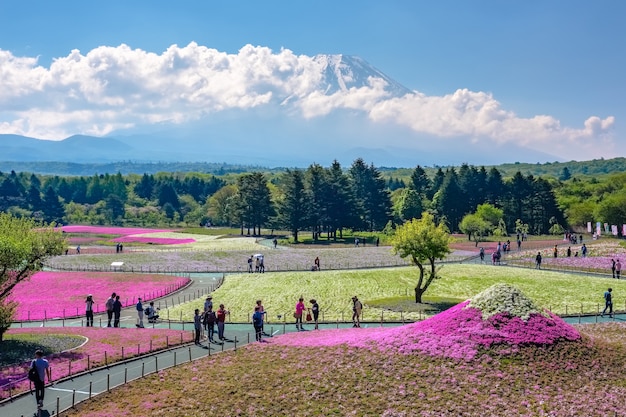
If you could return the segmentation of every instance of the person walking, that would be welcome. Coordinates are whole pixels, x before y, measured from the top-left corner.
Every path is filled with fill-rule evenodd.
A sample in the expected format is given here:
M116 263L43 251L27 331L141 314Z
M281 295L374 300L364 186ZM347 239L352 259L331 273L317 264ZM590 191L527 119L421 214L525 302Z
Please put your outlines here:
M313 315L314 325L314 330L318 330L319 307L319 305L315 299L311 299L310 302L312 304L311 311Z
M612 288L608 288L608 289L604 294L605 303L605 307L601 315L602 318L608 309L609 311L609 315L611 318L613 317Z
M611 259L612 267L611 265L612 274L612 278L616 278L616 261L613 259Z
M484 249L482 246L479 251L479 252L481 263L484 263L485 253Z
M248 259L247 264L248 262L248 273L252 273L253 271L253 256L250 256Z
M362 310L363 307L361 302L358 300L357 296L353 296L355 297L352 297L353 305L353 316L352 314L353 327L360 327L360 318Z
M536 266L535 269L541 269L542 256L540 251L538 253L535 259Z
M94 300L93 302L93 297L90 293L85 300L86 306L86 327L93 327L93 321L94 317L93 306Z
M114 320L114 327L120 327L120 318L121 314L122 304L120 301L120 296L116 295L113 308Z
M254 313L252 317L253 325L255 332L256 341L259 342L262 340L263 326L263 312L261 312L261 309L259 305L256 305Z
M195 309L194 314L194 332L195 338L194 340L196 345L200 345L200 339L202 330L202 326L200 313L199 309Z
M136 308L138 316L138 323L135 325L139 328L144 328L143 320L144 314L144 312L142 304L142 299L140 296L136 305Z
M33 382L35 387L35 397L37 405L39 411L43 406L44 397L45 393L45 381L46 375L49 383L51 380L51 369L49 363L43 356L43 350L36 350L35 355L35 359L31 363L31 367L36 369L38 378Z
M300 331L303 330L302 319L303 313L306 309L306 308L304 304L303 297L300 297L295 307L295 311L294 314L296 329Z
M108 320L107 327L112 327L112 323L116 293L114 291L111 296L107 300L105 304L107 315Z
M225 339L224 335L225 321L226 315L230 314L229 310L225 310L225 308L224 304L220 304L219 308L216 315L217 326L218 328L218 337L220 341L224 341Z
M615 277L618 279L620 279L621 271L621 267L622 267L621 263L619 259L618 258L615 264Z

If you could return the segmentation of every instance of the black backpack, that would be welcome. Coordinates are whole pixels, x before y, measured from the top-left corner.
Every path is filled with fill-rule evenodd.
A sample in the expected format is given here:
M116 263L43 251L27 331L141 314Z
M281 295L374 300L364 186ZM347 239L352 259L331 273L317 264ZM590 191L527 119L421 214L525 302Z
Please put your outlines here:
M33 361L32 364L31 368L29 370L28 375L28 379L33 382L39 382L40 380L38 371L35 365L35 361Z

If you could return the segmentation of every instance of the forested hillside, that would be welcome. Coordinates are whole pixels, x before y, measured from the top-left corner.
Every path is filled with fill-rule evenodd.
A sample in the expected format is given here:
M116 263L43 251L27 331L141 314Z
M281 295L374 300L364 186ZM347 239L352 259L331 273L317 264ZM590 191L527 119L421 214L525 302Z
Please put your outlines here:
M499 169L463 165L457 168L439 168L433 171L417 166L404 180L383 175L382 170L358 158L351 166L345 168L335 161L328 168L314 163L306 169L290 169L277 173L259 171L236 174L215 175L206 173L110 174L83 176L53 176L14 171L0 174L0 210L23 216L70 224L109 224L135 226L195 226L209 223L240 228L242 233L259 233L261 227L288 230L295 236L301 230L313 231L315 236L336 236L346 229L365 231L380 231L421 215L422 211L429 211L447 224L451 231L462 230L460 224L465 216L476 212L478 205L488 204L503 214L492 226L505 233L514 233L522 225L532 234L542 234L585 225L587 221L605 221L619 225L625 218L617 208L626 207L624 188L626 175L608 176L606 180L573 178L564 181L526 175L520 172L505 177Z

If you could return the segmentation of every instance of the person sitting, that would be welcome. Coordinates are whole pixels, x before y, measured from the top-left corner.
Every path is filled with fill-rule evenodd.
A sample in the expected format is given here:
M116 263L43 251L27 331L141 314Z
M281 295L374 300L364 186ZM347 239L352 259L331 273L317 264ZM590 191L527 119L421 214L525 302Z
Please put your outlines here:
M148 318L148 323L152 323L156 322L159 317L157 313L157 309L154 308L154 302L150 302L149 307L147 307L145 312Z

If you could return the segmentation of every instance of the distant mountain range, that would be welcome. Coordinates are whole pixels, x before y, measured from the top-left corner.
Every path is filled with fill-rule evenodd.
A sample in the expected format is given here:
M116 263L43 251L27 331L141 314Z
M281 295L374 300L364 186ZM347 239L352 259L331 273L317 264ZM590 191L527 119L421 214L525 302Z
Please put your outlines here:
M371 122L364 113L345 110L335 111L328 115L305 119L290 108L290 97L273 97L270 104L249 110L230 110L208 115L201 120L180 125L164 124L121 131L106 137L72 136L60 141L51 141L13 135L0 135L0 160L20 162L52 161L82 163L109 163L121 161L150 162L200 162L255 165L270 167L303 167L315 162L326 165L336 159L347 165L359 157L378 166L413 167L417 165L458 165L464 162L476 165L498 164L510 154L510 162L542 162L559 160L553 156L514 145L496 145L474 144L465 139L448 139L444 141L419 135L407 128ZM314 58L320 64L321 72L316 90L325 95L366 86L373 77L386 82L385 92L391 97L402 97L411 91L358 57L342 55L319 55ZM401 138L406 147L394 147L387 144L392 139Z

